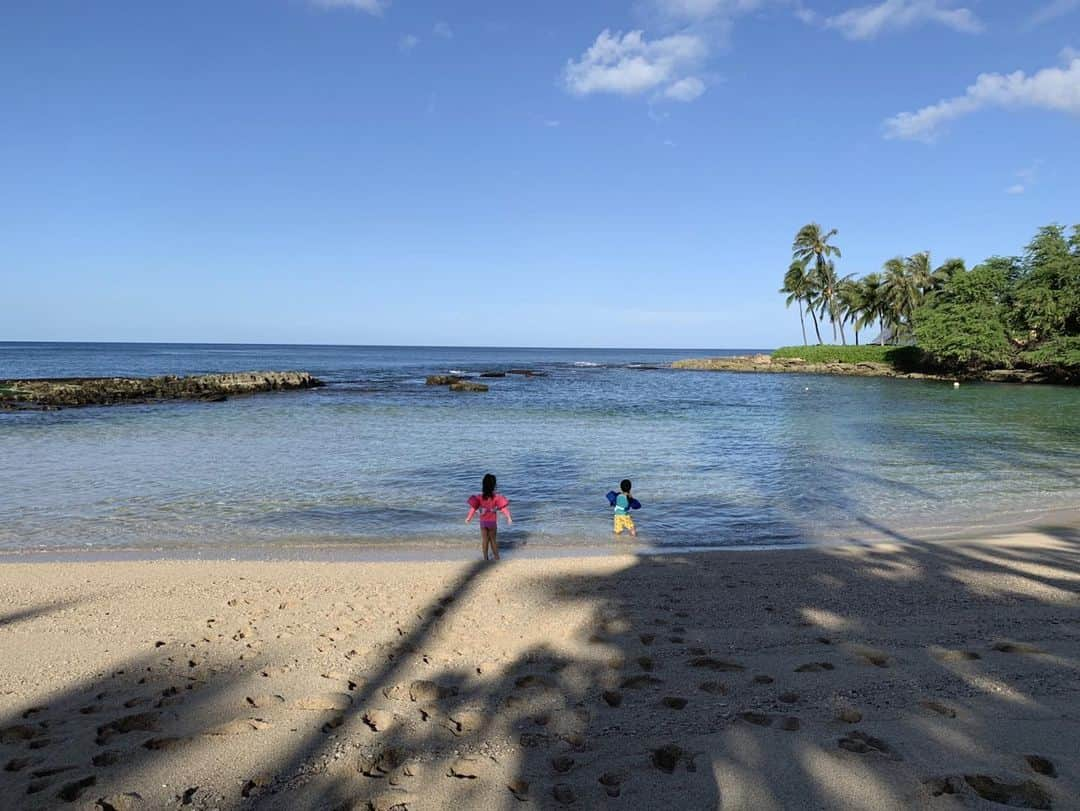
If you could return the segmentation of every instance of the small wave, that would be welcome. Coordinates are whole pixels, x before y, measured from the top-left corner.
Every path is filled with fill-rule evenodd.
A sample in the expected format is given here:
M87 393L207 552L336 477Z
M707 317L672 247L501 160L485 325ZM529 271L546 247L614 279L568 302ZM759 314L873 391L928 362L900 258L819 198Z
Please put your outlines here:
M467 374L467 371L463 370L455 369L448 370L448 374L461 375Z
M595 367L599 367L603 365L600 363L588 361L577 361L573 363L573 366L578 367L584 367L588 368Z

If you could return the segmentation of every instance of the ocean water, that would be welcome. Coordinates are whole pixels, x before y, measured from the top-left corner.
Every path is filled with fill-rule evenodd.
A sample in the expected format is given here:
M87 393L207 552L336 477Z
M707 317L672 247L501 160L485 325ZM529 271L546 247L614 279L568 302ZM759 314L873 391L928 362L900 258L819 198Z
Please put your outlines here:
M0 344L0 377L186 374L234 370L301 369L327 381L325 389L229 399L223 403L185 402L41 412L0 412L0 550L277 550L308 547L470 548L477 545L478 528L464 525L465 501L489 470L512 503L514 526L500 529L500 541L521 548L605 548L613 545L606 492L627 476L644 506L636 515L642 544L663 547L764 546L830 540L921 537L1030 520L1052 510L1080 508L1080 391L1070 388L904 381L813 376L700 373L661 368L678 358L725 353L717 350L576 350L127 344ZM425 375L455 370L469 374L517 367L543 371L544 377L491 379L488 394L459 394L424 385Z

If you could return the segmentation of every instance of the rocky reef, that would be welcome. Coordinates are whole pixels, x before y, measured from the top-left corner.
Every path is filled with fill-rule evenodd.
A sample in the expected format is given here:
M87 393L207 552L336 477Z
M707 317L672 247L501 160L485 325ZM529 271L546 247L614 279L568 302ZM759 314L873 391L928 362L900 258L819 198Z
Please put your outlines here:
M180 377L171 375L146 378L69 378L0 380L0 409L44 409L138 403L183 399L219 401L231 396L264 392L308 389L323 386L323 382L305 371L254 371Z
M867 361L851 362L832 361L824 362L812 362L796 357L776 357L765 354L678 360L672 363L672 368L688 370L763 373L790 373L823 374L865 377L882 377L950 381L964 380L1017 383L1064 383L1075 382L1064 376L1055 376L1044 370L1022 369L1005 369L973 370L962 373L946 372L939 369L899 368L891 363Z
M794 373L827 374L852 376L952 380L951 377L915 371L901 371L888 363L874 362L845 363L841 362L812 363L800 358L777 358L764 354L680 360L672 364L672 368L689 370L770 373Z

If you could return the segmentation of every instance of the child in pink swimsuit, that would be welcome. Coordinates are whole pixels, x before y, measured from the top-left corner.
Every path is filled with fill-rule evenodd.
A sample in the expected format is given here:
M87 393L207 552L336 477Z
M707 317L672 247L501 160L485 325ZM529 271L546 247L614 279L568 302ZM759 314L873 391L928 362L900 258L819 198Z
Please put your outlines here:
M469 497L468 502L470 508L465 523L470 523L475 514L479 511L483 554L484 559L488 560L488 549L492 551L494 560L499 561L499 554L496 540L498 512L502 512L506 519L508 525L512 524L512 518L509 509L509 501L500 494L495 492L496 478L493 474L488 473L482 479L482 493Z

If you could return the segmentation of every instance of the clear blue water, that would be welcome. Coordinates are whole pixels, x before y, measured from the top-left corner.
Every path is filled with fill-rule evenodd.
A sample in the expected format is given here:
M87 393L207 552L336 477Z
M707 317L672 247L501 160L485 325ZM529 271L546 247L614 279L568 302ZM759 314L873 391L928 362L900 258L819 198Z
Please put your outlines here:
M1034 517L1043 511L1080 506L1080 391L1068 388L979 385L788 375L747 375L636 368L717 350L580 350L0 343L0 377L181 374L254 369L302 369L328 381L324 389L229 399L226 403L178 403L40 412L0 412L0 550L58 549L281 548L296 545L417 544L434 547L476 545L478 529L464 526L465 502L487 470L498 474L501 491L511 499L516 523L499 538L519 545L596 547L612 544L605 492L629 476L644 507L637 515L642 542L660 546L784 545L808 540L922 535ZM488 394L457 394L424 385L424 375L458 370L471 373L514 367L541 369L547 377L493 379Z

